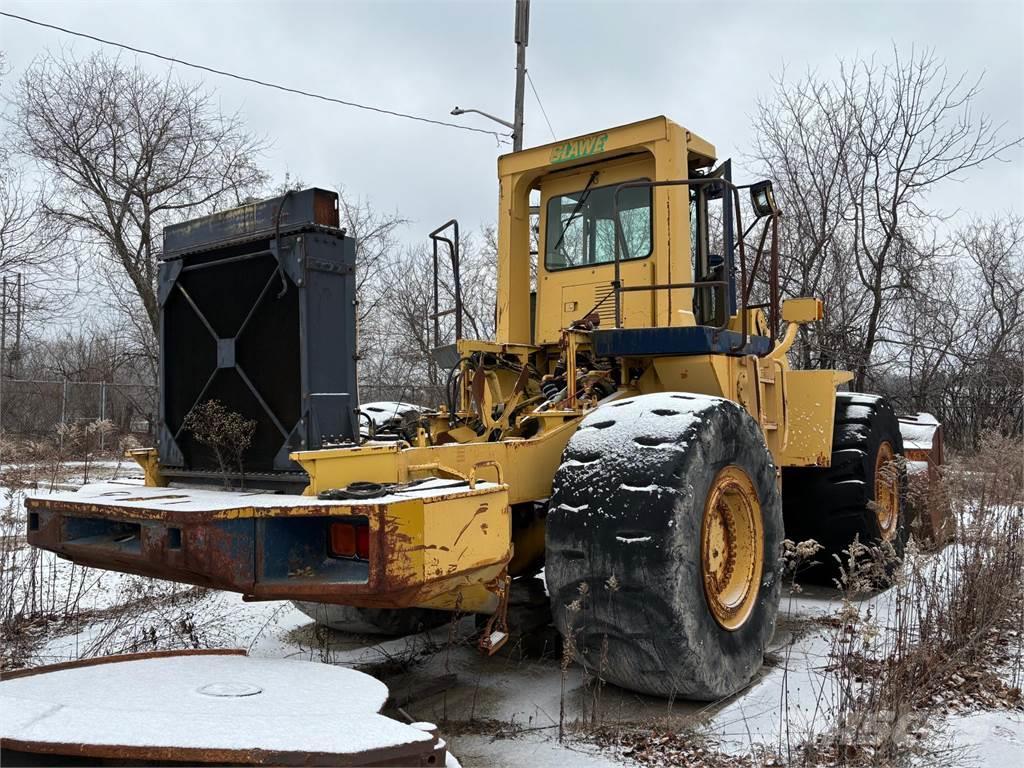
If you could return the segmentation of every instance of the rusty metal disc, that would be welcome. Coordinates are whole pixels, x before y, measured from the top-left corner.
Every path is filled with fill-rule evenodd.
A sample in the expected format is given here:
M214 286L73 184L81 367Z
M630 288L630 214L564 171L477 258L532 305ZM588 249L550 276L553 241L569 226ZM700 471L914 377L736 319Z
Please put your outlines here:
M179 652L125 656L59 665L6 676L0 683L0 744L8 757L17 752L116 761L177 761L196 764L355 765L444 765L446 748L436 735L379 714L389 694L386 685L356 670L315 662L251 658L238 652L205 653Z

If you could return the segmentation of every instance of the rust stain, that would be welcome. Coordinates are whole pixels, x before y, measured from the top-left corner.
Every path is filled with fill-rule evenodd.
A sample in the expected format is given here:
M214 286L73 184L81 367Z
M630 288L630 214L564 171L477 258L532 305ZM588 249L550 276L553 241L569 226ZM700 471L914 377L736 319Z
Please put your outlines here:
M433 544L421 544L406 548L403 550L407 553L431 550L446 551L444 552L451 551L449 547L441 545L441 546Z
M487 512L487 505L481 505L474 513L473 517L465 524L454 541L453 546L458 544L460 540L472 523L478 516Z
M459 564L448 569L432 556L424 563L413 562L413 553L420 551L453 552L458 546L429 544L401 528L402 521L390 512L389 505L312 506L232 510L228 520L225 511L161 509L141 504L130 506L122 500L59 501L45 498L27 499L26 508L39 513L37 529L26 532L29 544L58 553L79 564L237 592L252 600L302 599L366 607L407 608L445 594L459 591L461 584L473 583L474 574L494 563L459 570ZM284 555L282 579L263 580L267 554L255 529L258 518L282 515L327 518L337 514L366 516L370 522L370 553L366 581L338 583L320 577L313 567ZM138 544L133 548L121 548L111 539L110 546L64 540L65 523L71 519L107 521L115 533L119 524L135 526ZM454 540L463 548L458 560L461 565L470 546L460 544L465 532L477 523L488 534L488 523L474 520L489 510L489 503L482 501ZM236 525L253 527L251 544L238 540ZM491 494L489 489L455 493L457 497ZM171 546L170 529L180 529L180 545ZM168 505L180 499L166 492L162 496Z

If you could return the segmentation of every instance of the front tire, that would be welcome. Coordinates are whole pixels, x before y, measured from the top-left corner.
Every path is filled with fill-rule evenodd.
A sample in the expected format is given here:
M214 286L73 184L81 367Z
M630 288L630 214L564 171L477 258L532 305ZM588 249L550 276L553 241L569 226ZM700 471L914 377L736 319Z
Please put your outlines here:
M610 403L587 415L569 442L555 476L547 525L547 580L555 623L582 665L603 679L642 693L712 701L734 693L747 684L762 663L764 650L774 631L780 592L780 552L783 528L775 468L758 425L742 407L724 399L678 393L643 395Z

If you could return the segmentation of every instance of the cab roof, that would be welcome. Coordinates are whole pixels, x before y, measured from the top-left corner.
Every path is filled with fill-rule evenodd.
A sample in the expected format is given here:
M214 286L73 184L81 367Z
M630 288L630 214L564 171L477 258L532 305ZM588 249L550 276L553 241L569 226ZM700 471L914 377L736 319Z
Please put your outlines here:
M715 148L707 141L662 115L644 120L609 128L503 155L498 158L498 176L541 170L570 167L630 153L655 142L675 138L684 140L687 152L701 160L700 167L713 165L716 159Z

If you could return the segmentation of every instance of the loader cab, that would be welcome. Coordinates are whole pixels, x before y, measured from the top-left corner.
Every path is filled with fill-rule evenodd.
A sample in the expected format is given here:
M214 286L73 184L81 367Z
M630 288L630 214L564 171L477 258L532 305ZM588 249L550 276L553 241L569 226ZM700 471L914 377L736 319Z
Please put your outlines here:
M585 321L600 328L639 328L722 324L735 309L735 300L723 302L719 295L701 288L657 288L661 286L727 277L726 260L715 245L708 214L715 192L711 187L647 186L652 182L691 178L710 173L716 162L714 147L664 116L500 157L499 161L501 192L499 228L498 342L557 345L563 329ZM531 260L530 195L535 197L537 217L533 220L536 248ZM620 292L617 310L613 287L617 279L629 292Z

